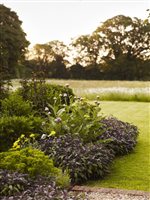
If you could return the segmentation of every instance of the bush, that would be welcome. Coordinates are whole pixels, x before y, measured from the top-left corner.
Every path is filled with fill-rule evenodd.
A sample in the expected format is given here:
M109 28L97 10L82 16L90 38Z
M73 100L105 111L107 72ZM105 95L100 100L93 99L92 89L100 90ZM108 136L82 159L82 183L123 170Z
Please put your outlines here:
M113 117L109 117L111 118L101 120L103 124L103 129L105 130L103 134L99 136L99 139L111 139L110 143L108 143L107 147L114 150L117 156L118 155L123 155L128 153L133 150L137 142L138 131L137 127L129 123L125 122L123 122Z
M41 113L43 113L45 109L45 107L47 107L50 105L58 105L58 107L62 107L63 104L70 104L70 100L74 95L72 89L59 85L46 84L45 82L35 81L29 82L25 81L24 83L23 81L22 87L18 89L18 93L22 96L24 100L32 102L33 105L35 109Z
M0 169L5 169L15 171L21 172L19 173L29 174L29 176L34 178L35 177L39 176L39 175L47 177L54 177L57 182L57 183L66 185L69 185L69 178L66 174L62 174L62 171L54 166L52 160L47 157L44 153L39 150L28 147L29 148L25 148L18 151L14 151L4 152L0 153Z
M69 191L63 189L56 185L56 183L52 180L48 178L42 177L37 177L36 179L32 180L27 174L23 174L16 172L11 172L7 170L0 170L0 196L1 196L3 200L7 200L10 198L13 200L25 200L29 199L40 200L55 199L64 200L83 200L85 196L81 195L76 195L75 193L67 192Z
M91 144L85 145L82 140L78 137L74 137L70 134L71 135L67 134L66 135L58 137L59 138L50 138L52 137L42 140L41 141L41 149L54 160L55 165L60 167L64 170L66 170L67 169L70 175L71 181L73 183L80 183L90 179L102 178L105 174L109 172L109 167L114 157L113 151L106 148L104 144L99 144L95 145Z
M100 122L102 119L102 115L101 117L99 113L101 108L97 105L92 105L81 99L74 102L70 105L60 109L56 112L55 111L55 116L54 116L50 114L48 117L49 120L44 129L46 133L50 133L55 132L57 136L68 133L70 133L74 135L78 135L83 139L85 143L93 141L97 140L96 139L103 131L101 127L102 126Z
M27 116L31 115L32 109L31 104L28 102L23 101L22 97L16 94L17 93L12 93L12 94L8 96L10 97L4 99L1 104L2 110L2 114L8 116Z
M9 149L12 145L21 135L21 134L30 135L31 133L35 133L40 134L42 130L42 124L43 120L39 117L35 117L31 116L27 117L21 116L15 116L9 117L5 116L0 118L0 151L5 151Z

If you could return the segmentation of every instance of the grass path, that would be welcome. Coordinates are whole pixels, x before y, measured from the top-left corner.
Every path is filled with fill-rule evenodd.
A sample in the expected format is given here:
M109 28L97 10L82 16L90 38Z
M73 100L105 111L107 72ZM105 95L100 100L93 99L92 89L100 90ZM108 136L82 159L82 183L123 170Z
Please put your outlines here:
M117 158L112 166L111 173L103 180L94 181L88 182L88 186L106 187L111 188L119 188L135 190L139 190L150 191L150 103L132 102L113 102L101 102L102 112L106 115L112 115L116 117L121 120L132 123L138 126L140 130L140 133L138 139L138 143L135 149L131 154L121 157Z

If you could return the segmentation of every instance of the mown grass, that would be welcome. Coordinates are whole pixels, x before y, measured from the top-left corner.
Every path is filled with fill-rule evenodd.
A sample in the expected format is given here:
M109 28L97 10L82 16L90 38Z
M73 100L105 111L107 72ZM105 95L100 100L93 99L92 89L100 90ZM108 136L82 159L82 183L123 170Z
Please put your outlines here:
M138 139L138 143L134 151L130 154L122 157L118 157L114 162L111 169L111 173L103 180L92 181L87 183L90 186L104 187L113 188L118 188L134 190L139 190L150 191L150 103L132 102L101 102L102 112L106 115L112 115L124 121L132 123L138 126L140 133Z
M150 83L148 80L147 82L141 81L106 81L78 80L66 80L50 79L45 80L49 83L56 84L64 85L67 83L69 83L74 92L77 96L84 97L90 100L95 100L98 95L99 95L101 100L104 101L129 101L150 102L150 93L149 89ZM15 88L19 87L19 80L13 80L13 87Z

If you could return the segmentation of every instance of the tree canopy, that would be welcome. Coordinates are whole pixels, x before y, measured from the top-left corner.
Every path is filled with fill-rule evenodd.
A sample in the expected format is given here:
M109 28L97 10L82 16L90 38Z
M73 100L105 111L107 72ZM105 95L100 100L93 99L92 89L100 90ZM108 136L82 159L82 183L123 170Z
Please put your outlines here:
M26 39L26 35L21 27L22 23L15 12L12 11L8 8L1 4L0 5L0 47L1 51L0 58L0 78L6 79L6 75L9 74L14 78L16 74L17 65L19 70L27 76L30 76L31 72L40 71L43 73L46 78L63 78L96 79L109 79L132 80L140 80L144 79L146 80L150 78L150 24L149 17L150 19L149 9L147 19L143 20L122 15L118 15L111 18L100 24L91 34L83 35L73 39L70 45L66 45L62 42L58 40L54 40L43 44L36 44L31 51L30 49L28 56L23 62L22 60L26 52L29 43ZM20 78L24 76L16 76Z
M23 57L29 44L29 43L26 39L26 35L21 27L22 23L15 12L10 10L10 9L1 4L0 5L0 50L1 48L0 61L1 69L4 68L6 69L7 68L9 74L14 75L15 73L15 67L20 59Z

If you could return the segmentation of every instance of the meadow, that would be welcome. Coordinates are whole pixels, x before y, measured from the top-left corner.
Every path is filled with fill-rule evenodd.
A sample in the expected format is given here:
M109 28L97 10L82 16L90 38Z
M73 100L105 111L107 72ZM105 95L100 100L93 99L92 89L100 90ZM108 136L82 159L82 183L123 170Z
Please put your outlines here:
M80 97L84 97L90 100L94 100L99 96L102 101L129 101L150 102L150 91L149 87L150 85L150 81L103 81L83 80L66 80L50 79L45 80L49 83L56 84L64 85L69 84L75 94ZM13 80L12 82L13 84L13 88L19 87L19 80Z

